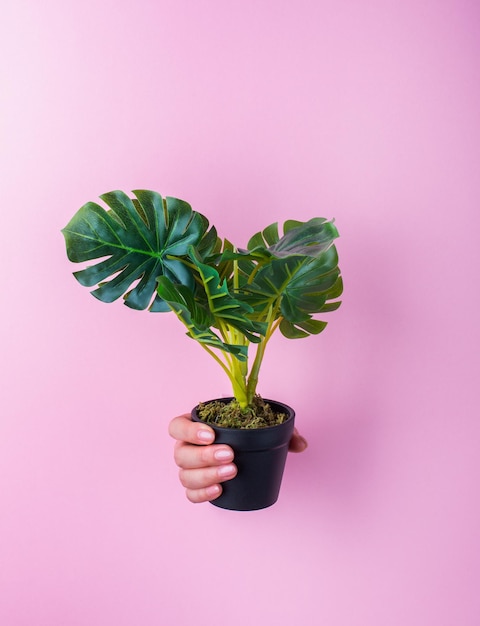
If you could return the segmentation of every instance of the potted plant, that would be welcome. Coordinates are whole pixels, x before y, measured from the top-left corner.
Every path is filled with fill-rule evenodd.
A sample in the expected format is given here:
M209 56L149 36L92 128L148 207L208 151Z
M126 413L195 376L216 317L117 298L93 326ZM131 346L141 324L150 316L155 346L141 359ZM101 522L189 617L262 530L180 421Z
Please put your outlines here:
M233 397L200 403L192 412L193 420L205 420L216 431L216 443L228 443L234 449L238 475L226 485L221 496L212 503L224 508L250 510L271 506L277 499L290 438L293 432L294 410L280 402L262 399L257 393L259 374L268 343L277 329L287 339L304 338L324 331L326 323L313 316L337 310L343 287L334 241L339 235L333 221L318 217L305 221L287 220L280 235L276 222L252 236L245 249L237 248L226 239L221 240L205 216L195 211L184 201L146 190L135 190L133 198L118 190L100 196L106 207L90 202L81 207L63 230L68 258L74 262L99 261L73 274L86 287L96 287L91 293L102 302L112 302L122 297L126 306L134 309L161 312L173 311L186 328L188 333L221 367L231 383Z

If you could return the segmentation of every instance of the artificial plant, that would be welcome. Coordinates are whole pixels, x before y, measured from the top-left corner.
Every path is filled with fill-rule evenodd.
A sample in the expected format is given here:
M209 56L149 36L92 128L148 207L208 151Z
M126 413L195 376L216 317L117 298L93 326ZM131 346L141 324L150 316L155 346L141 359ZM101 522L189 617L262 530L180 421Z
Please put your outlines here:
M91 293L102 302L111 302L121 297L129 308L157 312L173 311L186 327L188 336L196 340L220 365L230 380L234 396L243 411L252 406L266 347L276 329L289 339L303 338L323 331L327 323L312 317L338 309L343 288L334 241L339 235L333 221L318 217L305 222L290 219L284 223L282 236L275 222L249 239L246 249L239 249L227 240L221 240L205 216L195 211L184 201L146 190L136 190L133 199L121 191L114 191L100 196L108 208L90 202L82 206L63 230L69 259L75 263L101 259L96 263L73 274L82 285L95 288ZM256 348L254 355L248 353L252 343Z

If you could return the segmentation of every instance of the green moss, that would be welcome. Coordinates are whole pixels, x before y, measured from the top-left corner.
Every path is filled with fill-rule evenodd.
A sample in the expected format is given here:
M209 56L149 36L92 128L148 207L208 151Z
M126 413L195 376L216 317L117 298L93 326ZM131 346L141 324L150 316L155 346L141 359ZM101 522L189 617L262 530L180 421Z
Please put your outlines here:
M277 413L273 411L272 407L258 395L254 397L252 405L242 411L238 402L234 399L228 403L220 401L216 401L205 403L200 403L197 410L197 413L201 420L220 427L246 429L264 428L281 424L287 420L288 415L284 413Z

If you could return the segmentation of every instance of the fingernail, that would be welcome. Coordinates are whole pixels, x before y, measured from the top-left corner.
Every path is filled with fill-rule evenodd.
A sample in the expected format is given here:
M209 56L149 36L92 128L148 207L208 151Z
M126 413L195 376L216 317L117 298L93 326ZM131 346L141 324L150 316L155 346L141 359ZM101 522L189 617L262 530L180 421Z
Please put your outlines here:
M205 443L210 443L214 441L214 434L211 430L202 429L197 432L197 436L199 440Z
M217 475L223 478L230 476L234 474L236 470L235 466L231 464L227 465L221 466L217 468Z
M219 449L214 452L214 458L219 461L227 461L232 460L233 456L233 454L231 450L223 449Z

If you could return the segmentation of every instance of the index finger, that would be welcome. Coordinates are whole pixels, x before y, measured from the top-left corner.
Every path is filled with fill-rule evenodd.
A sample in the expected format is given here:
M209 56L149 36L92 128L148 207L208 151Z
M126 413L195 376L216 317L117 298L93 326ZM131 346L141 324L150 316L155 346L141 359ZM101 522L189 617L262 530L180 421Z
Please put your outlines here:
M205 424L192 421L189 414L183 414L171 420L168 431L171 437L177 440L192 444L201 445L207 445L213 443L215 438L215 434L212 428Z

